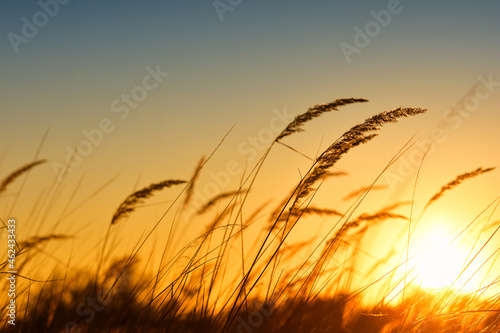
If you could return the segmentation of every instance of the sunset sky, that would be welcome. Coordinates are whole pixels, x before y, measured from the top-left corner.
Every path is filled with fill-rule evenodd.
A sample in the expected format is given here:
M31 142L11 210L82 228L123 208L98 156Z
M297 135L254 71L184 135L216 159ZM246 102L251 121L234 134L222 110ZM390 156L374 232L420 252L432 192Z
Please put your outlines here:
M57 232L72 234L84 227L86 237L102 238L113 212L126 195L153 182L169 179L189 179L201 155L209 156L226 133L234 127L201 175L197 199L200 203L217 192L206 186L220 176L217 190L222 192L236 189L246 170L251 169L269 145L269 134L278 135L288 122L311 106L341 98L356 97L369 99L369 103L347 106L307 124L304 131L283 141L309 157L315 157L350 127L379 112L402 106L428 108L428 113L385 126L375 140L345 156L337 166L351 175L318 194L318 202L334 205L348 192L369 184L407 141L414 135L424 146L415 145L410 154L392 167L390 178L382 177L379 185L388 185L380 204L410 197L421 152L429 141L434 142L420 175L423 201L457 175L481 167L500 167L500 2L495 0L477 1L270 1L74 1L5 1L0 2L0 94L2 103L0 141L0 178L33 159L45 133L49 131L38 158L48 159L48 164L32 169L14 213L22 222L49 190L73 148L80 149L81 158L64 180L58 204L62 207L82 176L84 180L71 207L84 200L113 177L118 177L59 226ZM305 172L312 162L285 147L275 146L256 185L256 195L265 194L277 203L299 180L300 172ZM471 218L499 195L500 169L469 183L446 204L456 208L451 214ZM0 216L7 219L15 192L22 186L20 181L11 186L0 204ZM128 222L138 222L130 231L142 232L151 223L132 216ZM165 209L157 204L147 214L155 222ZM223 175L229 164L236 170L226 185ZM172 193L149 200L148 204L174 199ZM39 231L49 233L55 222L51 220ZM124 242L127 247L139 238L132 233ZM462 212L462 203L473 202L469 210ZM34 233L38 228L20 229L19 233ZM58 216L59 206L47 216Z

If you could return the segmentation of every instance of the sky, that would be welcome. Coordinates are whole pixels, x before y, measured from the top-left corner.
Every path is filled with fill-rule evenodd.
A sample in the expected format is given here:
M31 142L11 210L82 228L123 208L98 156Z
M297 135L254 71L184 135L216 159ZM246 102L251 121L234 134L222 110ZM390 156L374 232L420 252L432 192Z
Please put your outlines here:
M210 155L226 133L230 132L201 175L198 202L238 186L245 169L253 166L271 141L294 117L314 105L350 97L367 98L370 103L348 106L305 125L305 131L287 139L286 144L313 158L350 127L379 112L401 107L427 107L427 114L386 126L375 141L355 151L337 166L353 176L339 185L343 194L371 182L395 153L413 136L432 150L422 168L422 192L428 196L459 174L481 167L500 167L498 126L500 119L500 3L494 0L484 1L275 1L226 0L197 2L149 1L5 1L0 2L0 96L2 101L0 141L0 178L36 158L48 159L45 165L33 169L13 213L10 208L22 182L16 183L3 198L0 210L3 219L10 213L25 219L51 190L75 149L79 157L66 172L57 204L62 207L80 180L84 179L71 206L75 212L56 231L73 233L85 227L87 237L102 238L115 208L131 191L165 179L189 179L200 157ZM312 162L280 145L271 154L257 193L287 193ZM404 198L413 183L422 149L417 145L380 180L390 188L386 200ZM464 190L465 199L478 202L469 216L498 196L500 178L497 170ZM55 224L53 220L38 228L31 226L20 232L50 232ZM143 231L140 218L130 231ZM234 171L227 182L224 175L230 164ZM138 238L131 233L124 243L133 244ZM148 212L157 219L164 209L160 204L160 210ZM334 188L318 201L327 200ZM105 189L93 195L105 183Z

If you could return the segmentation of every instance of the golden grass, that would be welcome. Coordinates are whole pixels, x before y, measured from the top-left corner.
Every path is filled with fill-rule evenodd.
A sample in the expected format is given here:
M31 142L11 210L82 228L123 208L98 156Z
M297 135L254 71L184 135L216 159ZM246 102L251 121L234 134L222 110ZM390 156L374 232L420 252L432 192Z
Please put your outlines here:
M231 198L238 194L242 194L248 192L245 190L239 190L237 191L232 191L221 193L217 195L212 198L201 207L197 212L198 215L204 214L207 211L218 202L226 198Z
M407 230L414 207L414 200L393 202L367 213L359 210L370 191L387 188L376 183L382 173L411 147L411 143L405 144L370 186L355 190L339 189L344 207L319 207L313 203L320 183L331 177L346 176L348 172L332 170L337 162L353 148L374 138L383 125L395 122L400 118L422 114L427 110L419 108L400 108L380 113L349 129L316 159L302 178L284 198L270 198L278 203L269 209L269 198L260 199L255 210L250 210L246 200L253 192L254 182L274 144L295 133L302 132L304 124L342 106L368 101L360 98L347 98L311 107L292 121L276 138L254 167L241 178L236 190L225 190L210 199L191 214L186 211L195 198L200 175L220 144L208 158L199 161L189 182L181 180L167 180L152 184L126 196L114 213L102 242L98 244L100 259L95 266L74 268L67 264L66 272L55 268L45 280L29 278L30 273L36 273L36 259L47 254L44 249L56 240L67 240L73 236L54 232L46 236L35 235L18 242L24 250L19 256L18 326L14 328L2 324L1 329L6 332L304 332L497 332L500 325L498 293L487 294L500 281L500 277L486 281L475 290L465 293L450 289L430 292L418 285L412 256L408 255L405 239L390 239L390 234L373 238L376 243L392 245L386 254L372 254L364 249L365 236L377 227L388 222L394 230ZM133 219L137 205L168 187L185 184L179 195L165 207L161 218L147 226L146 237L141 237L130 253L115 253L113 247L106 253L106 243L120 237L118 229L111 227L126 217ZM486 220L479 233L469 235L474 241L469 257L463 261L462 274L468 273L479 253L490 247L493 237L500 227L497 219L491 222L500 200L496 199L478 216ZM158 235L164 246L159 264L146 254L143 247L157 227L170 222L168 235ZM458 176L432 197L422 211L465 180L494 170L480 168ZM189 221L178 235L185 236L188 225L202 225L201 232L186 244L175 240L181 216ZM306 239L302 234L304 227L313 228L310 220L324 221L328 229ZM1 183L3 189L43 160L25 165L10 175ZM500 252L493 249L488 258L479 263L485 267L496 262ZM368 306L364 301L364 295L375 290L377 299ZM208 221L206 211L218 203L220 208ZM466 236L475 220L458 234ZM484 241L480 236L488 232L490 237ZM170 221L167 213L176 211ZM6 312L3 306L2 315L5 324ZM496 274L492 265L488 275ZM5 271L6 261L0 267Z
M167 180L157 183L153 183L146 187L127 196L125 200L121 203L113 215L111 220L111 224L115 224L121 219L127 216L134 211L137 204L144 202L144 199L151 197L156 192L169 187L173 185L177 185L187 183L186 181L180 180Z
M337 108L348 104L368 102L368 100L360 98L348 98L346 99L338 99L330 103L316 105L310 108L304 113L300 115L296 116L296 118L276 137L275 142L279 141L285 137L295 133L305 131L301 128L305 123L315 118L320 117L323 113L339 109Z
M0 184L0 193L4 192L11 183L12 183L18 178L29 171L36 166L42 164L46 162L46 160L39 160L27 164L21 167L13 172L5 178L3 180Z
M470 172L467 172L457 176L454 180L441 187L440 191L435 194L428 202L426 205L426 207L430 206L433 202L437 201L440 197L442 197L444 193L452 189L462 183L464 180L476 177L477 176L494 170L495 168L493 167L484 169L480 167L480 168Z

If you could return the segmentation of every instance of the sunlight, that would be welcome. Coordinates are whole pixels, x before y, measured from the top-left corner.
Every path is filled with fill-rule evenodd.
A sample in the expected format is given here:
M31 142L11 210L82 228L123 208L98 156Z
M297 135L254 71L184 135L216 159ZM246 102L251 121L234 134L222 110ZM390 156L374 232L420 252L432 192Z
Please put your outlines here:
M472 290L473 279L470 279L474 272L470 267L462 273L462 271L468 261L468 251L457 243L457 240L453 241L453 234L448 231L442 226L433 226L427 233L424 247L417 256L417 259L414 265L416 274L418 274L416 281L424 288L438 290L446 288L450 288L455 290L468 291Z
M422 260L417 265L417 271L421 280L423 288L440 289L450 287L459 288L463 287L466 282L463 275L460 276L464 261L467 257L467 254L456 247L449 246L446 248L438 248L430 251L422 256ZM456 282L457 277L459 277Z

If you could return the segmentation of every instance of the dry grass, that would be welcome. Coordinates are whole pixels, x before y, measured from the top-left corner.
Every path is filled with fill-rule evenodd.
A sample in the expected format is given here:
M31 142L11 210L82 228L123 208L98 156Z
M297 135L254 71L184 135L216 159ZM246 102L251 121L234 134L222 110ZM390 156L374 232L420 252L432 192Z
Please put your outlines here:
M46 162L46 160L39 160L31 163L29 163L21 167L13 172L5 178L3 180L0 185L0 193L6 191L7 187L12 183L18 178L24 174L27 173L33 168L38 165L42 164Z
M196 165L196 167L193 175L190 182L189 182L187 187L186 192L185 198L183 202L183 209L186 209L189 204L190 204L194 190L194 188L201 170L206 160L204 156L199 160L197 167Z
M227 198L231 198L238 194L242 194L248 192L245 190L241 190L237 191L232 191L226 192L219 194L212 198L201 207L197 212L198 215L204 214L207 211L218 202L222 200Z
M487 281L475 290L460 293L450 289L431 292L418 284L412 257L407 254L406 239L390 239L390 234L371 238L378 245L392 245L386 255L372 254L365 250L366 235L385 223L395 230L407 230L415 201L397 201L367 212L360 208L371 191L386 188L376 184L379 177L369 186L357 190L337 188L340 196L338 207L317 207L314 196L335 177L348 175L346 171L331 171L336 163L353 148L374 138L383 125L395 122L400 118L422 114L427 110L418 108L400 108L380 113L349 129L316 159L298 183L291 183L292 190L284 198L261 198L253 211L246 200L253 192L255 182L273 145L288 136L302 131L305 123L342 106L367 101L359 98L348 98L312 107L294 119L276 138L254 167L241 178L236 190L221 192L190 214L186 209L194 203L200 175L220 144L208 158L200 160L190 181L168 180L152 184L127 196L115 211L105 235L96 246L99 262L86 268L60 262L45 279L29 277L37 274L37 260L48 255L46 248L58 240L68 240L73 236L54 232L45 236L35 235L19 241L23 251L18 257L18 325L14 328L7 326L5 305L1 311L3 320L1 330L7 332L293 332L497 332L500 324L498 293L488 294L500 280L500 276ZM127 216L132 219L139 204L165 188L184 184L176 199L165 205L162 217L146 226L146 237L141 237L130 253L122 253L112 246L105 252L106 245L120 238L119 228L111 227ZM481 251L493 251L479 264L489 268L489 276L497 274L494 267L500 253L492 247L493 237L500 227L494 213L500 202L497 198L458 234L466 237L472 224L483 223L478 234L467 235L474 241L468 258L464 261L461 274L467 275ZM480 168L458 176L432 197L422 211L465 180L493 170ZM158 235L165 247L155 246L149 257L143 246L160 224L168 224L168 235ZM185 244L175 239L181 217L187 221L177 236L185 236L188 226L201 225L199 234ZM20 176L44 161L26 164L2 181L0 192ZM328 230L319 230L315 236L305 238L302 231L317 225L310 220L321 220ZM389 163L381 174L412 146L409 142ZM375 289L376 300L368 305L364 300L365 295ZM219 208L209 220L205 212L217 203ZM152 259L159 250L162 255L159 262ZM53 206L55 202L47 201L39 205ZM268 210L270 199L278 203ZM6 261L0 266L6 270Z
M400 118L426 113L426 109L416 108L398 108L393 110L380 113L366 120L362 123L355 126L346 132L320 155L314 164L314 168L306 175L300 186L300 190L297 192L296 201L305 197L312 191L312 186L328 172L341 157L347 153L351 149L359 145L367 142L374 138L377 134L366 134L369 132L380 130L385 123L396 122Z
M385 185L377 185L375 186L368 186L362 187L357 190L353 191L347 195L342 199L345 201L347 201L351 199L356 198L360 195L364 193L369 190L373 190L386 189L389 187Z
M338 99L330 103L324 104L316 105L310 108L304 113L298 116L279 134L275 140L277 142L285 137L295 133L305 131L301 128L305 123L315 118L320 117L323 113L328 112L334 110L338 110L338 107L343 106L349 104L357 103L368 102L368 100L360 98L349 98L347 99Z
M430 206L433 202L437 201L440 197L442 197L444 193L452 189L462 183L464 180L476 177L477 176L494 170L496 168L488 168L484 169L480 167L480 168L476 169L476 170L459 175L452 181L441 187L440 191L435 194L428 202L426 205L426 207Z
M186 181L180 180L167 180L157 183L153 183L146 187L129 195L119 206L112 217L111 224L116 224L118 220L122 219L127 216L135 210L136 205L144 202L144 199L151 197L156 192L169 187L173 185L177 185L187 183Z

